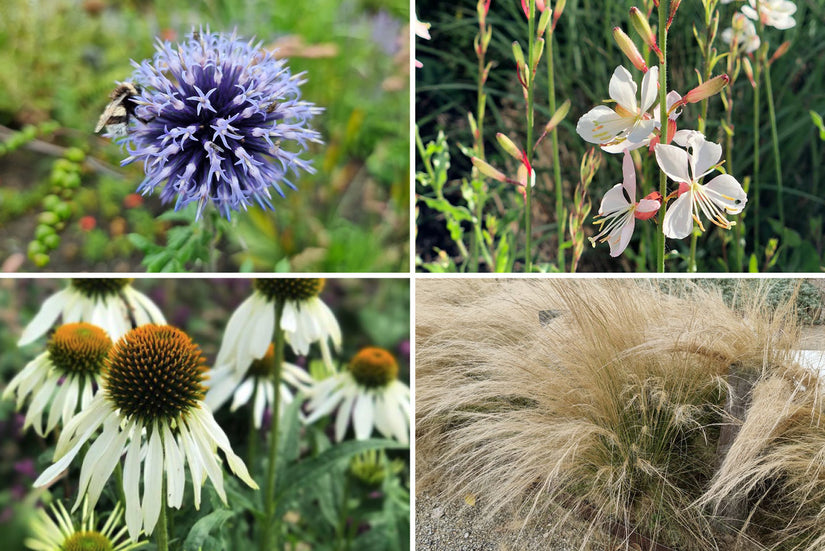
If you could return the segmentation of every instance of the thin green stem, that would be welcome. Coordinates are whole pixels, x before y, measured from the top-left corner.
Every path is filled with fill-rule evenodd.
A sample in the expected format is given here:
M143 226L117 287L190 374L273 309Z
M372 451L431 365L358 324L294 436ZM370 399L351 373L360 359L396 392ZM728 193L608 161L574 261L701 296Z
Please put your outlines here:
M158 551L168 551L169 547L167 520L167 512L166 485L165 478L162 473L159 475L162 479L161 494L161 503L160 512L156 528L156 543Z
M485 102L484 87L485 55L481 45L484 38L484 29L481 25L478 37L479 50L477 53L478 61L477 99L476 114L477 135L473 137L475 141L476 156L483 160L485 159L484 142L484 119L486 107ZM474 219L474 230L471 234L471 272L478 272L479 260L479 250L482 240L481 229L483 210L482 193L476 193ZM483 186L483 178L475 167L473 173L474 179L478 180Z
M553 156L553 173L556 202L556 215L558 242L557 261L560 271L565 271L565 256L562 245L565 240L565 223L564 202L560 166L558 131L556 126L551 133ZM549 106L551 117L556 111L556 100L554 76L554 53L552 28L549 24L546 33L547 60L548 72Z
M783 198L783 188L781 162L778 139L775 110L770 71L770 63L763 58L765 75L766 89L771 127L771 131L777 190L777 203L780 223L781 227L785 228L785 220Z
M533 132L534 115L533 108L534 76L533 72L535 31L535 0L529 0L528 35L527 86L527 136L525 149L528 163L532 168ZM528 175L528 181L526 187L525 216L525 272L532 272L531 240L532 236L531 215L531 206L532 192L531 179Z
M347 522L349 511L348 506L350 490L350 475L346 472L344 475L344 485L342 491L341 507L339 513L338 525L336 529L339 548L342 551L349 551L351 544L347 529Z
M281 374L284 357L284 347L285 339L281 324L284 307L284 301L277 301L275 308L274 349L275 354L272 381L274 387L270 433L270 444L268 458L268 465L265 492L263 496L265 504L265 520L259 545L259 551L269 551L280 548L279 543L280 523L276 522L275 514L277 502L275 498L276 476L276 462L277 458L280 412L280 386ZM274 526L274 538L271 530Z
M665 0L660 0L658 12L659 47L662 53L662 61L659 70L659 103L662 116L662 129L663 143L667 143L667 73L667 37L666 24L669 11L669 2ZM665 203L663 199L659 214L659 241L657 249L657 272L663 273L665 269L665 242L664 227ZM660 178L659 191L663 198L667 196L667 175L660 170Z
M757 62L754 77L756 86L754 88L753 119L754 136L753 153L753 170L752 185L753 189L754 231L754 249L758 251L760 247L759 233L760 207L760 113L761 109L760 102L760 86L761 66Z
M247 464L250 470L254 472L257 464L258 436L258 430L256 426L255 408L254 405L257 399L258 389L258 385L256 380L253 380L253 393L249 403L250 405L250 410L248 434Z

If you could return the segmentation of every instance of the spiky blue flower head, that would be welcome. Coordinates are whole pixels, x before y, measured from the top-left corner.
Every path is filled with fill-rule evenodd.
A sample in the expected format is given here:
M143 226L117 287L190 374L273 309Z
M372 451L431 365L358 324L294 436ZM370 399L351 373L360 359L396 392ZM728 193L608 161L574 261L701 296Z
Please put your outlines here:
M175 47L159 39L153 59L131 64L135 67L132 79L140 94L133 99L137 119L124 140L129 156L121 164L143 161L146 177L137 189L146 196L162 185L160 196L163 203L175 202L175 211L195 201L198 205L197 218L209 200L229 219L233 210L245 209L254 202L273 211L271 188L283 197L282 184L296 190L288 177L301 171L314 172L309 161L301 158L310 142L321 143L320 134L309 127L310 120L322 110L301 98L299 86L305 82L303 73L292 75L284 59L277 59L259 43L241 41L235 34L212 33L207 29L187 35L186 40Z

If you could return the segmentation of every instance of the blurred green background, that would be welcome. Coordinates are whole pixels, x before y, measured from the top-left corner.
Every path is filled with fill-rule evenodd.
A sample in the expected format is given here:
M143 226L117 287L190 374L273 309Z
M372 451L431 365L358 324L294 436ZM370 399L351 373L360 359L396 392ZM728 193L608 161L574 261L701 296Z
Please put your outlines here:
M160 262L147 266L153 271L179 269L229 271L407 271L409 263L409 11L407 0L321 0L310 2L219 0L206 1L8 0L0 6L0 258L3 271L34 271L48 256L47 271L143 271L143 257L179 247L171 231L194 220L193 212L157 219L166 210L157 196L140 197L133 193L143 174L140 166L118 167L125 155L117 145L92 133L115 82L128 79L132 71L129 61L152 57L156 37L176 42L195 27L209 25L213 31L236 31L240 37L255 37L288 59L293 73L307 71L308 82L302 87L303 98L326 109L313 123L325 140L308 151L318 172L294 181L299 190L275 201L275 214L255 208L246 213L236 213L224 239L212 244L213 231L203 222L194 226L192 247L218 249L213 265Z
M809 112L825 115L825 0L798 0L794 28L784 31L766 27L765 37L770 44L769 56L785 41L790 41L790 50L771 66L784 190L785 227L779 225L770 127L763 75L760 127L761 195L758 210L752 193L745 211L746 256L757 255L760 271L819 272L825 267L823 228L825 209L825 130L821 135ZM454 205L464 204L458 181L470 174L471 164L458 147L459 142L468 147L473 145L466 114L475 111L478 66L472 43L478 29L475 0L447 3L434 0L416 1L416 17L431 24L431 40L415 39L416 57L424 66L416 71L416 118L425 145L443 130L451 147L449 198ZM567 205L571 205L582 157L590 146L574 130L580 116L608 97L608 81L619 64L631 69L638 83L639 75L617 46L612 36L613 26L621 26L639 46L641 41L629 25L629 8L635 5L644 11L645 1L568 0L554 35L557 102L571 99L571 111L559 128L561 171ZM526 136L522 90L517 79L511 44L516 40L526 48L527 23L519 1L492 0L487 22L494 28L487 60L494 62L486 87L488 95L485 135L487 161L509 173L515 173L515 164L494 141L498 131L523 142ZM704 31L704 12L700 0L683 1L671 26L668 42L668 88L685 93L697 83L694 68L702 70L704 64L692 30ZM533 222L537 263L552 261L556 254L555 192L552 188L551 143L546 139L536 152L537 183L533 193ZM754 155L753 90L743 70L734 85L734 127L733 174L741 183L753 173ZM440 215L419 201L417 252L425 262L436 260L436 246L456 258L458 252ZM697 260L700 271L726 271L730 234L713 227L699 238ZM586 243L579 271L634 271L645 259L633 258L635 238L620 259L610 259L606 244L595 248ZM604 154L604 161L589 191L595 215L605 191L621 180L621 156ZM492 214L501 220L513 220L523 209L523 202L509 184L501 184ZM546 61L542 58L536 81L536 126L539 130L549 118ZM718 96L709 101L707 139L723 144L722 103ZM719 32L730 26L733 13L746 2L719 3ZM678 122L679 129L696 129L699 104L686 107ZM640 176L639 198L648 193L659 174L646 162L646 173ZM773 265L765 265L765 248L769 238L779 239ZM686 253L690 239L680 241L668 240L667 247ZM668 270L685 271L684 261L668 259ZM758 224L761 246L754 251L753 231ZM718 35L715 44L720 54L727 46ZM724 59L714 69L715 75L726 71ZM595 234L590 217L585 226L591 236ZM520 229L516 242L524 242Z
M409 334L410 285L408 279L328 279L320 296L335 314L343 333L342 351L332 356L341 369L363 346L380 346L392 352L399 362L399 378L408 384L410 379ZM29 519L43 490L32 490L32 482L51 462L55 435L42 439L31 430L21 431L25 409L16 414L14 400L0 400L0 533L4 537L0 549L23 550L22 539L26 533ZM135 289L149 296L161 310L169 323L186 331L205 353L209 367L215 359L226 324L234 309L252 293L252 281L248 279L139 279L132 284ZM16 344L24 327L33 317L45 299L66 285L62 279L0 279L0 382L0 394L8 383L26 364L44 350L45 337L22 349ZM247 411L245 407L233 414L224 406L215 415L239 454L247 437ZM287 349L286 360L302 365L306 363ZM74 496L75 489L66 486L65 494ZM312 347L312 358L319 357L318 348ZM406 457L404 450L398 457Z

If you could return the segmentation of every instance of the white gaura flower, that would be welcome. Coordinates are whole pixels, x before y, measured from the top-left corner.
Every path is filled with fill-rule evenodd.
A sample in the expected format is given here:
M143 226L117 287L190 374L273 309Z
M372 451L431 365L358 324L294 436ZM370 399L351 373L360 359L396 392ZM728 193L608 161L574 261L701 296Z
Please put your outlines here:
M257 489L243 462L233 451L226 435L203 403L205 360L200 350L185 333L173 327L147 324L130 331L115 344L104 367L100 390L86 409L77 415L67 424L56 445L54 463L35 481L34 486L41 487L51 483L67 468L85 445L89 443L80 471L76 509L86 495L90 507L94 507L106 483L125 451L123 470L123 490L126 497L126 523L131 540L136 542L141 530L150 536L159 517L163 493L169 507L181 508L186 480L184 469L188 464L193 485L195 509L199 508L203 483L208 476L222 501L227 502L217 447L223 451L230 470L249 486ZM140 490L142 478L143 484L142 500ZM101 434L93 437L102 426Z
M663 225L664 234L670 238L683 239L692 233L694 220L704 232L704 227L699 217L700 210L712 223L729 230L735 223L728 220L724 214L738 214L743 210L747 201L747 196L740 184L734 177L726 174L719 175L706 184L700 184L699 180L714 170L721 159L722 149L720 145L707 141L701 133L693 131L678 131L673 141L691 150L690 156L685 150L675 146L659 144L655 148L655 155L660 168L670 179L679 184L679 196L666 212Z
M732 27L726 29L722 32L721 37L723 42L730 44L735 41L738 45L739 51L746 53L751 53L757 50L761 43L754 24L741 13L738 12L734 14L732 21Z
M413 28L415 35L421 38L428 40L432 37L430 37L429 29L431 25L428 23L424 23L418 20L416 15L413 24ZM418 68L424 67L422 63L416 59L415 62L415 66Z
M338 407L335 423L335 440L342 441L351 417L356 439L368 439L374 428L383 435L406 444L409 440L410 388L397 379L398 365L394 357L388 351L373 347L367 347L358 352L349 363L347 371L332 376L318 383L313 390L307 406L310 413L306 422L312 423L331 412Z
M229 410L234 412L253 398L254 425L258 430L261 426L265 411L274 403L274 386L272 380L275 365L274 344L271 344L263 358L252 361L245 376L238 377L235 371L227 368L211 370L208 389L204 403L215 412L231 395L233 400ZM313 379L302 367L283 361L281 368L279 415L283 414L284 408L293 401L294 397L291 387L301 392L308 393L314 383Z
M655 130L661 128L661 119L660 106L657 104L653 111L653 119L656 123L653 131L642 140L638 142L634 142L629 139L621 140L609 145L602 145L601 148L605 152L613 154L636 150L642 147L649 147L651 143L658 143L660 135ZM667 94L666 99L668 118L668 129L671 134L675 133L676 123L682 112L680 108L672 109L672 107L682 100L682 96L676 91L672 91Z
M224 334L215 364L215 370L230 369L239 381L253 361L263 357L272 341L277 304L283 304L281 324L286 340L296 354L307 355L311 343L318 342L323 356L328 365L332 363L328 340L337 348L341 345L341 331L333 313L318 296L324 287L325 279L298 278L255 279L253 294L240 305L231 316Z
M601 232L594 237L589 238L591 245L595 246L597 242L608 241L610 248L610 255L617 258L627 246L635 228L635 219L647 220L656 215L661 205L659 192L653 192L639 202L635 202L636 192L636 178L635 169L630 153L626 149L623 159L623 183L617 184L606 193L602 200L598 215L602 219L594 220L595 224L600 226Z
M618 65L611 78L609 85L609 97L617 103L614 109L604 105L595 107L582 116L577 123L577 133L587 142L596 144L613 145L626 140L632 143L639 143L649 137L659 125L648 111L656 101L658 86L658 67L651 67L645 74L642 80L640 103L636 101L637 86L628 70Z
M764 25L771 26L781 30L788 29L794 27L796 23L793 16L797 9L796 5L792 1L786 0L749 0L749 5L742 6L741 11L748 17L754 20L760 20Z
M20 411L27 396L31 395L32 399L25 417L24 429L32 425L39 436L46 436L61 420L64 427L78 409L84 410L92 400L95 388L99 384L101 371L112 344L107 334L100 328L87 323L71 323L59 327L49 339L46 350L25 366L23 370L14 377L3 393L3 400L16 395L16 409ZM45 428L42 424L42 418L46 408L50 409Z
M19 346L27 345L46 333L51 326L62 316L62 323L87 322L104 329L113 340L117 340L133 327L132 320L137 325L152 323L164 324L165 320L159 309L148 297L131 287L132 279L88 278L88 279L71 279L69 286L46 299L36 315L25 329L18 343Z
M51 516L43 509L38 510L31 524L32 536L24 540L25 546L34 551L129 551L143 547L147 541L132 541L126 536L126 527L122 525L123 507L118 502L101 529L98 529L93 508L92 510L84 500L80 524L76 526L74 521L61 502L50 505Z

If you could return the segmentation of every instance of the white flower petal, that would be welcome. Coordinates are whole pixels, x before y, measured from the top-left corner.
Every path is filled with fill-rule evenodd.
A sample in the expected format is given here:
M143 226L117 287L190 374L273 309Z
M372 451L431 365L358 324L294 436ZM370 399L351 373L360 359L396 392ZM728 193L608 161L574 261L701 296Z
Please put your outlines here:
M730 214L738 214L743 210L747 202L747 196L740 184L735 178L729 175L719 175L703 186L704 191L713 202L722 207Z
M682 239L690 235L693 230L692 197L692 192L686 192L679 196L674 202L666 211L663 223L664 234L669 238L678 239Z
M601 144L612 141L632 127L634 123L634 118L623 117L607 106L596 106L585 114L578 120L576 130L579 135L588 143Z
M369 394L365 392L361 392L358 396L353 411L353 422L356 438L358 440L363 440L369 438L373 428L374 412L374 408L373 397Z
M69 289L63 289L46 299L38 312L25 328L18 342L18 346L24 346L32 342L47 332L61 314L68 301Z
M647 112L656 100L658 92L658 66L650 67L642 79L641 102L641 112Z
M691 163L694 182L697 181L702 177L712 171L721 158L722 154L722 149L721 145L704 140L695 143L691 158Z
M124 464L123 481L123 488L126 499L125 508L126 506L125 518L130 537L133 541L137 541L142 528L142 516L141 512L139 491L141 456L141 438L140 429L133 429L131 439Z
M635 167L633 163L632 157L628 151L624 152L622 164L623 176L624 179L623 186L626 191L629 198L630 202L635 202L636 192L636 178Z
M618 236L615 235L616 231L611 232L608 242L610 247L610 257L618 257L626 248L632 236L635 226L635 219L633 216L629 216L627 221L621 228L617 228L618 232Z
M167 502L169 507L180 509L183 498L185 483L184 460L183 455L180 450L169 426L165 422L162 426L163 430L163 446L165 459L166 475L166 482Z
M344 395L344 399L337 413L335 425L335 437L337 443L343 440L349 420L352 414L353 404L357 395L353 390L348 388Z
M622 66L618 66L614 71L609 83L609 96L621 106L635 115L638 111L636 100L636 96L638 88L629 71Z
M142 503L142 509L144 530L147 535L151 535L158 520L160 512L162 497L163 465L164 467L163 447L158 426L156 424L148 429L151 433L147 446L147 452L144 464L144 491Z
M654 131L659 125L658 121L651 119L644 119L638 121L627 136L627 141L631 143L641 143L650 139Z
M655 155L659 166L672 181L679 183L689 183L692 181L689 173L689 157L686 151L675 146L662 144L655 145Z

